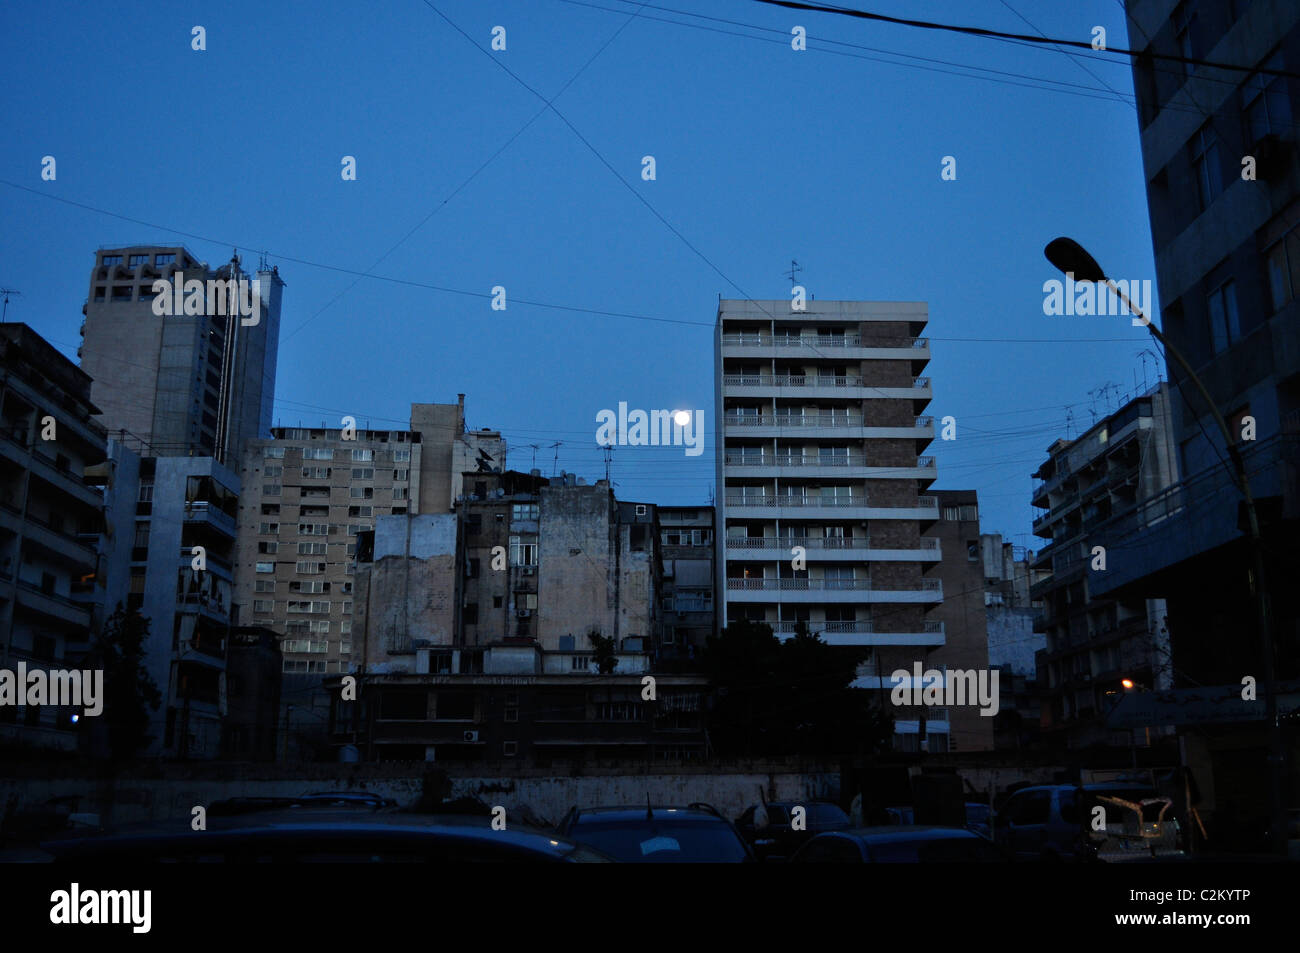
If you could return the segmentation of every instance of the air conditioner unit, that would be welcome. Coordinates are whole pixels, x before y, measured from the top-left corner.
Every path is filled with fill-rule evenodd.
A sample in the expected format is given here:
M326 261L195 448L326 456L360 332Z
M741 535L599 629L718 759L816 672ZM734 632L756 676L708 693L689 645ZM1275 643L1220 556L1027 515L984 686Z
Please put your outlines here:
M479 732L476 730L467 730L463 732L463 739L465 743L477 742L479 739Z
M531 610L527 609L521 609L517 611L517 618L529 618L532 614Z
M536 575L536 566L525 566L521 568L521 574L527 576Z

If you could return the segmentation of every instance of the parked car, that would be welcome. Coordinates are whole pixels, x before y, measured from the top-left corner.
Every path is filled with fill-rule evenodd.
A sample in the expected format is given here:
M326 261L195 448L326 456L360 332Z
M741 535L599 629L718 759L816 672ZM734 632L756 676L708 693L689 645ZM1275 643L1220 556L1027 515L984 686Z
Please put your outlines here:
M1150 854L1152 847L1166 853L1177 853L1178 822L1167 815L1169 803L1148 787L1133 783L1111 782L1085 785L1042 785L1023 788L1010 797L994 817L994 840L1018 860L1076 861L1115 860L1137 851ZM1095 831L1091 822L1097 805L1105 809L1105 831ZM1127 805L1141 806L1140 814Z
M984 837L992 838L992 810L988 804L979 802L965 802L966 813L966 827Z
M731 823L711 806L697 803L687 806L603 807L571 810L556 829L557 834L592 848L621 862L654 863L697 862L725 863L752 862L755 858L748 845Z
M208 806L207 813L208 817L231 816L275 810L341 810L351 808L363 811L396 810L397 802L372 792L356 791L314 792L295 796L236 797L214 802Z
M737 821L736 827L760 861L786 860L801 846L817 834L851 828L852 823L847 814L833 802L788 800L768 802L764 805L751 805ZM795 830L793 824L795 807L804 807L803 823L805 830ZM767 825L760 827L755 825L756 814L761 818L760 807L766 807Z
M794 854L791 863L869 863L1004 862L1010 859L993 842L965 828L922 825L893 825L853 829L816 835Z
M574 841L534 829L517 827L494 831L486 818L390 813L360 813L356 810L330 811L304 811L292 809L209 819L208 830L192 831L188 820L166 825L150 825L92 837L66 837L45 842L41 847L57 863L246 862L302 863L325 862L379 863L390 862L458 863L469 862L608 862L611 858Z
M914 812L912 806L898 806L894 807L886 807L885 811L889 818L890 824L897 825L910 825L914 824Z

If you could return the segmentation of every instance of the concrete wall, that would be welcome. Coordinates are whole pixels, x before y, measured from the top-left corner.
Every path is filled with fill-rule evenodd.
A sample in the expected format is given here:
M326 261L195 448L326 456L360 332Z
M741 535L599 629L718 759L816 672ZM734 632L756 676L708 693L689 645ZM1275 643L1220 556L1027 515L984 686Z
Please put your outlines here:
M409 516L392 516L376 519L375 563L358 572L354 610L363 627L362 645L366 667L369 672L415 672L414 641L421 640L450 647L454 640L458 564L456 558L456 515L448 513Z
M1010 665L1014 673L1031 678L1035 676L1035 651L1046 648L1046 635L1033 632L1033 621L1039 610L1028 608L990 607L985 608L988 645L989 665Z
M614 555L611 549L611 525L614 515L612 495L607 486L579 486L575 487L543 487L540 492L540 506L537 635L543 650L559 650L559 636L573 634L577 648L588 648L587 634L594 627L606 636L615 636L614 608L616 604L614 566Z
M84 777L51 777L48 771L38 776L0 780L0 805L8 805L13 797L17 808L33 807L52 797L75 794L86 797L79 810L99 813L105 827L135 823L189 820L192 807L232 797L299 795L308 791L353 789L371 791L408 805L420 798L426 764L278 766L261 770L252 765L226 766L208 772L170 765L163 776L102 781ZM585 772L579 777L556 776L553 771L527 771L511 764L509 777L491 773L491 765L480 766L474 775L451 777L451 798L473 797L490 806L503 805L512 819L523 808L550 824L558 823L572 806L645 805L647 794L655 804L682 805L697 801L708 802L732 820L760 798L760 787L769 799L798 798L839 798L838 771L803 771L783 765L726 771L679 769L647 774L625 767L617 773Z

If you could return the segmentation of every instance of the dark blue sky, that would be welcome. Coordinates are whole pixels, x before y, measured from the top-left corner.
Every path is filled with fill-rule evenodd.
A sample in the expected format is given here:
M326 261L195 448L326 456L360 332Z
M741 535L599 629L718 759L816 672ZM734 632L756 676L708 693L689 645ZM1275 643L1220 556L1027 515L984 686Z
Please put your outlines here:
M466 392L470 426L502 428L511 444L510 465L550 470L559 440L559 466L593 478L604 473L594 417L603 408L703 408L712 422L712 330L718 297L786 297L791 257L817 298L928 301L936 416L958 417L958 441L934 443L942 488L977 488L984 504L983 527L1030 545L1030 476L1072 410L1076 433L1092 421L1090 391L1110 381L1131 392L1148 337L1124 317L1044 317L1045 243L1060 233L1078 238L1117 278L1154 278L1130 70L1123 59L777 9L745 0L657 0L654 6L610 0L431 0L486 51L495 25L507 28L505 53L480 51L421 0L379 3L30 5L1 13L0 285L22 290L8 310L73 356L96 246L181 241L203 260L224 262L236 244L250 263L265 249L285 280L276 423L337 426L343 413L379 428L405 426L411 401L449 402ZM1106 26L1111 47L1130 46L1117 0L862 0L857 6L884 13L1090 41L1094 25ZM614 452L619 497L668 503L705 501L713 482L713 451L687 458L680 448L624 448ZM543 104L492 58L549 100L589 61L554 104L576 131L549 110L507 145ZM538 307L525 300L691 323L662 322ZM807 27L808 51L790 49L790 27ZM508 311L489 309L492 286L507 287ZM642 155L657 158L657 181L640 180ZM207 51L191 51L191 26L207 28ZM42 156L57 157L57 181L41 181ZM357 157L357 181L340 179L342 156ZM943 156L957 158L957 181L940 181Z

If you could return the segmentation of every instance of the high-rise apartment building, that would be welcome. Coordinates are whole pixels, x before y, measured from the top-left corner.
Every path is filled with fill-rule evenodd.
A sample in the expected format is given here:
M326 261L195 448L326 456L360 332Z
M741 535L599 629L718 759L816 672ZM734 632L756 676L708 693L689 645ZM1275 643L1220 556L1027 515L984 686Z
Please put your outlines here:
M91 276L79 351L83 371L92 377L92 399L100 412L98 419L111 434L126 430L134 447L146 456L190 455L215 457L221 464L237 469L245 442L268 435L272 419L283 283L276 269L261 265L255 275L243 271L238 255L214 270L181 246L143 245L99 250Z
M929 359L926 305L918 302L807 301L806 310L794 311L790 300L720 301L716 332L718 594L721 625L744 618L768 623L780 638L788 638L802 622L832 645L870 646L869 677L879 689L894 669L911 666L919 647L943 645L943 625L928 614L944 598L940 581L927 573L940 559L939 541L922 533L940 515L935 497L922 495L937 477L933 458L921 455L935 435L932 419L921 415L931 398L930 380L921 376Z
M461 490L464 473L504 468L506 444L497 430L465 431L463 394L456 404L412 404L410 430L380 430L333 428L275 428L270 439L251 441L243 458L237 590L241 624L267 627L285 636L281 644L285 674L318 675L345 671L353 652L354 569L358 534L373 530L378 516L450 512Z
M21 662L28 670L77 668L89 647L90 632L103 605L96 605L97 540L103 527L102 496L81 479L86 467L102 463L106 454L105 435L94 421L89 378L24 323L0 323L0 667L13 671ZM0 705L0 744L71 750L77 745L73 707Z

